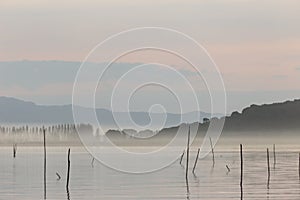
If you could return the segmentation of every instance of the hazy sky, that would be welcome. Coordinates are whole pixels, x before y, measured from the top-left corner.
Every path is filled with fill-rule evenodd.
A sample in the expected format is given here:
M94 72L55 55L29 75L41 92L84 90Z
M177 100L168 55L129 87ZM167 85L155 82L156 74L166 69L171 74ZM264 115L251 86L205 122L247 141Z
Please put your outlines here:
M120 1L112 0L89 1L45 0L0 0L0 61L37 60L47 60L82 61L91 49L97 44L111 35L132 28L146 26L157 26L175 29L190 35L206 48L218 65L223 76L226 88L229 93L229 110L239 109L252 103L279 101L286 99L300 97L300 0L264 0L217 0L203 1L199 0L181 1L166 0L162 1L127 0ZM28 91L32 89L17 83L12 86L1 86L1 95L15 96L43 104L60 103L70 103L70 88L66 89L63 95L59 93L47 98L40 87L40 94L35 89L35 95L21 94L13 88L21 88ZM68 81L62 81L53 83L49 82L39 85L47 85L51 88L62 89L61 85ZM151 61L151 56L139 57L138 63ZM121 62L137 62L133 56L129 56ZM174 42L173 47L181 46L186 44ZM35 83L32 77L28 77L27 82ZM108 62L105 60L94 60L98 62ZM1 74L5 73L2 69Z

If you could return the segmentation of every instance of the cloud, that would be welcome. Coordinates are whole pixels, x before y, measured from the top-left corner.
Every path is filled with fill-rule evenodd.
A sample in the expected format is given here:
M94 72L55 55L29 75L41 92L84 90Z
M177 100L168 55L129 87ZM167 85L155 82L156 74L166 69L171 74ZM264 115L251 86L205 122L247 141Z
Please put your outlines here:
M8 87L7 86L1 87L0 88L0 96L16 96L14 97L21 96L56 96L56 97L60 96L69 95L69 97L72 93L73 84L71 83L55 83L53 84L47 84L37 88L33 89L25 87L20 85L16 85Z
M273 75L272 78L275 79L285 79L289 77L286 75Z

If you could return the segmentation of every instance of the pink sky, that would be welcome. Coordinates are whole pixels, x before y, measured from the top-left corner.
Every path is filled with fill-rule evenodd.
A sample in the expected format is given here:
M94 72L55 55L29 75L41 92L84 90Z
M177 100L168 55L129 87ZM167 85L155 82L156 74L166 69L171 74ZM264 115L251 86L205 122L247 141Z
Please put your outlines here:
M33 60L53 60L82 61L91 49L109 36L125 30L137 27L150 26L165 27L177 30L190 35L206 48L216 62L223 76L227 90L234 91L283 91L300 90L300 0L268 0L264 1L254 0L248 0L178 1L172 0L152 2L141 0L110 1L106 0L99 1L33 0L24 1L20 0L1 0L0 5L0 61ZM151 62L151 55L145 55L137 57L131 56L124 58L121 62ZM174 66L182 67L179 62L174 60ZM174 48L186 44L174 43ZM25 91L19 86L15 86L18 90ZM60 86L53 85L46 87L53 88ZM197 56L196 52L189 53ZM69 88L70 84L63 87ZM102 60L95 61L107 62Z

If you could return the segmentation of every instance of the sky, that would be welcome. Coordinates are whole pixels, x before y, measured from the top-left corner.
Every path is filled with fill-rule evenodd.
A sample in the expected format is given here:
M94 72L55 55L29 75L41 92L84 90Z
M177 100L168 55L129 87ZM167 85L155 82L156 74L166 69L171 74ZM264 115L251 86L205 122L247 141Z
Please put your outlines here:
M55 0L50 1L42 0L0 0L0 59L1 63L0 72L7 79L0 81L0 95L17 97L22 99L34 101L40 104L71 104L72 86L78 66L93 48L108 37L122 31L138 27L164 27L180 31L192 37L207 50L217 65L223 78L228 98L228 112L241 109L251 104L256 103L260 104L296 98L300 98L300 1L296 0L238 0L215 0L207 1L197 0L179 1L171 0L159 1L127 0L119 1L97 0L83 1ZM69 66L53 67L54 74L62 74L61 79L57 80L51 76L38 81L29 66L21 62L14 68L15 72L5 71L7 62L24 61L47 61L51 60L76 62L72 68L71 78L67 70ZM126 65L134 63L146 63L156 59L161 60L168 58L163 54L145 52L141 55L128 55L118 61ZM186 74L194 72L175 59L170 57L168 61L173 66ZM21 67L28 71L28 76L14 80L15 75ZM185 47L186 43L177 40L169 44L173 49ZM99 58L94 58L91 62L100 63L110 62ZM111 49L118 48L117 45L107 49L107 54L112 53ZM198 52L189 52L192 57L198 57ZM108 107L108 102L98 105L102 107ZM47 76L43 70L38 75ZM207 101L201 106L205 110ZM142 109L141 105L136 109ZM151 96L154 94L146 93Z

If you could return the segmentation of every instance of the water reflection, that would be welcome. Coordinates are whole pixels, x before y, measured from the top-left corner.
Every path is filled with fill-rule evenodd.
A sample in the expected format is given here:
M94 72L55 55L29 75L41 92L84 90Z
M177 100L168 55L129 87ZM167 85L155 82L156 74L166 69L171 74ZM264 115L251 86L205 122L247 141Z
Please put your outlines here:
M68 188L66 188L67 198L67 200L70 200L70 193Z
M74 151L73 170L75 177L72 181L72 185L76 188L76 195L69 194L75 188L71 187L67 190L61 180L57 183L55 173L58 172L62 173L65 169L65 149L49 148L47 173L55 175L48 178L47 187L47 199L88 199L93 200L106 198L113 194L114 199L135 199L137 196L144 197L140 199L156 199L163 198L167 200L176 199L215 199L230 200L234 198L241 199L284 199L283 197L288 195L289 199L299 200L300 194L300 180L298 176L299 165L298 160L298 154L295 150L287 152L277 152L277 156L276 173L272 173L271 167L272 182L267 176L266 165L266 156L264 147L261 151L245 151L244 174L242 178L240 172L239 151L223 153L223 157L218 157L216 164L211 175L211 161L210 157L201 160L197 166L195 175L190 174L187 181L181 167L178 162L165 170L143 176L130 176L118 173L95 163L94 170L91 170L91 158L89 154L83 154L81 150ZM43 194L43 162L41 162L43 155L42 147L40 153L36 148L30 149L22 148L16 159L12 159L11 148L2 148L0 152L0 158L5 162L0 162L1 169L0 174L0 199L11 199L13 193L17 200L20 196L23 199L44 199ZM194 161L196 154L196 149L192 153L191 159ZM226 174L226 163L231 171L227 176ZM244 180L243 185L239 185L240 178ZM235 164L232 164L232 160L236 160Z
M243 200L243 187L244 186L240 185L240 199Z
M187 200L190 200L190 191L189 186L188 179L186 179L186 192Z

